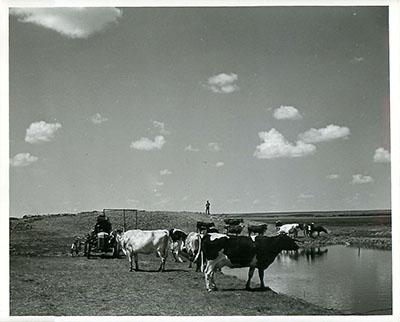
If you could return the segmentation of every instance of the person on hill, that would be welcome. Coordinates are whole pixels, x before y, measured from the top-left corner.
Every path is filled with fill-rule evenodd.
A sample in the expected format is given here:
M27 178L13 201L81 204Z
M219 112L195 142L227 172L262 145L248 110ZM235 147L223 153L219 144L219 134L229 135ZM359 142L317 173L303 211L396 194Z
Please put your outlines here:
M208 214L209 216L210 212L210 203L208 199L206 202L206 207L205 205L206 209L206 214Z

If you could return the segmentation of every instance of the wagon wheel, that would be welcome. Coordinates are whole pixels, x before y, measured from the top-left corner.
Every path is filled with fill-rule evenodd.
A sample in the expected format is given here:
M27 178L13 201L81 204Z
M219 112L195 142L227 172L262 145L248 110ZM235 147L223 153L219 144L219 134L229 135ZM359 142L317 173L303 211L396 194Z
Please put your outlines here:
M113 247L113 258L119 258L120 247L119 247L118 243L114 243L116 244Z

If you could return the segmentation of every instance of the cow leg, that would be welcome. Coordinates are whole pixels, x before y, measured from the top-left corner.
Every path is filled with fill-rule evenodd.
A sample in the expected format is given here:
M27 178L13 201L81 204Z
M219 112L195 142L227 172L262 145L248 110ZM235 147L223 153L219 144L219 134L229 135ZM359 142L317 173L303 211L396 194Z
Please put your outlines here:
M130 268L130 270L128 271L132 272L133 270L133 254L131 252L127 251L126 254L129 260Z
M167 253L165 249L159 249L158 248L157 253L161 260L161 263L159 268L158 271L164 271L165 267L166 257L166 253Z
M184 262L182 258L180 257L180 253L183 248L183 243L180 239L177 243L176 252L177 257L177 261L181 263Z
M246 289L248 290L252 289L250 287L250 282L255 270L255 267L249 267L248 275L248 279L246 283Z
M212 261L207 261L206 267L204 271L206 288L208 292L209 291L210 292L214 290L213 286L215 287L215 283L212 285L211 281L212 275L214 268L211 262Z
M264 279L264 269L258 268L258 272L260 281L260 288L263 289L265 288Z
M135 271L138 271L139 270L138 259L138 254L133 254L134 259L135 263ZM131 264L132 266L132 263Z

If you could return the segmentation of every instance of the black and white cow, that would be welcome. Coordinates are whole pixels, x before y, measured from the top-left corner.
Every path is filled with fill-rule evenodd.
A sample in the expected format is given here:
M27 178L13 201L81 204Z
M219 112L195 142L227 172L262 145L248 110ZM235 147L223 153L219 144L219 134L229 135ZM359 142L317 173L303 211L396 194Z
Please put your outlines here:
M183 261L179 254L183 251L184 247L185 241L188 235L183 231L179 229L174 228L169 230L169 235L172 241L171 246L171 251L176 262L180 262L182 263Z
M122 249L124 253L128 258L130 263L130 271L133 271L133 258L135 262L135 270L138 271L139 270L138 259L138 254L147 254L156 253L160 257L161 261L159 271L164 271L165 267L165 263L167 256L167 250L169 238L169 234L168 230L129 230L121 234L122 233L117 232L116 239L118 243L120 243Z
M245 267L249 267L248 278L246 285L246 289L250 289L250 281L257 267L260 279L260 287L265 289L264 280L264 271L275 259L278 254L283 250L296 250L299 248L293 239L286 235L280 235L271 237L261 236L250 237L246 236L229 236L222 234L211 233L204 236L201 247L206 261L206 267L204 272L205 276L206 290L212 291L217 289L214 279L214 275L215 271L225 266L233 268Z
M201 233L207 231L208 231L213 228L215 228L215 224L212 222L207 222L197 221L197 226L196 224L197 230L197 232Z

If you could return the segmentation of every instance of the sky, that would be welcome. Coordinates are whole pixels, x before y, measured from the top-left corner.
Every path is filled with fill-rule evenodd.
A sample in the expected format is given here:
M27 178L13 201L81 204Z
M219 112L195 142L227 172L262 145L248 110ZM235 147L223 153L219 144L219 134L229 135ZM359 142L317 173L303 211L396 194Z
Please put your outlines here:
M135 8L16 8L10 10L9 39L9 95L10 167L10 216L100 210L104 208L129 208L149 210L204 211L205 200L210 200L212 213L379 209L391 208L390 191L390 123L388 45L388 11L385 7Z

